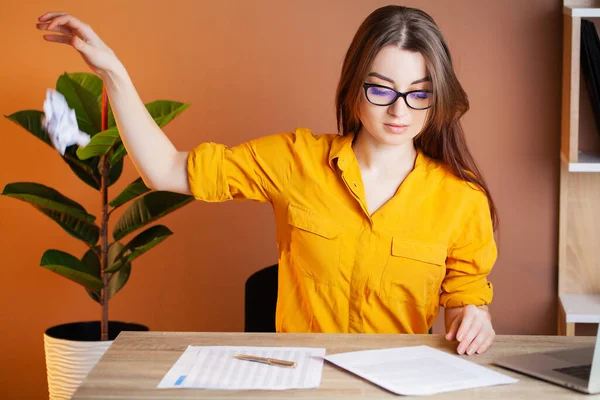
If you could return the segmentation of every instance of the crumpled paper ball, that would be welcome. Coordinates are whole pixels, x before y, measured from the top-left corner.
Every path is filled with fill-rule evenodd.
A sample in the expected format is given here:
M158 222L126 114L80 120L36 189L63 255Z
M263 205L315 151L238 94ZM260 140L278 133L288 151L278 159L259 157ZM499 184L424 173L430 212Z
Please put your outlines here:
M79 130L76 117L75 111L69 108L68 104L64 96L58 91L51 89L47 89L46 96L43 107L45 115L42 118L42 127L48 134L52 144L59 153L64 156L65 151L67 147L77 144L81 147L85 147L90 141L90 136L86 133Z

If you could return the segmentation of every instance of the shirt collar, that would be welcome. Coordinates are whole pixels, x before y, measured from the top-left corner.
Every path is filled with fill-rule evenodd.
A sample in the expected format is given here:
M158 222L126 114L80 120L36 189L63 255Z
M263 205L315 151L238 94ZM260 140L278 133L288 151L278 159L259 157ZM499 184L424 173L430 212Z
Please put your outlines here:
M354 137L354 133L349 133L342 136L339 135L333 139L330 150L329 155L329 164L331 168L335 169L337 159L337 165L342 171L348 165L349 159L352 154L352 144Z
M349 133L342 136L339 135L333 139L329 153L329 164L331 168L335 169L337 159L337 167L343 171L348 164L350 157L354 156L352 148L352 144L355 134L353 133ZM427 164L429 159L424 155L421 149L417 149L417 156L416 156L414 169L416 169Z

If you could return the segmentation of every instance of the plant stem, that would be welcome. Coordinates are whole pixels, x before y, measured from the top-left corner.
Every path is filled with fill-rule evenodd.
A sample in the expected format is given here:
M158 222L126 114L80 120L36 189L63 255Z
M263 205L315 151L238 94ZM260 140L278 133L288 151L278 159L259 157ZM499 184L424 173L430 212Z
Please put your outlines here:
M108 281L108 274L104 272L108 267L108 221L109 217L108 212L108 186L109 172L108 165L105 155L100 159L101 179L102 210L101 239L101 278L103 282L103 287L100 298L102 310L101 327L101 341L109 340L108 333L108 295L107 291ZM108 98L105 86L103 84L102 96L101 131L107 130L108 120Z

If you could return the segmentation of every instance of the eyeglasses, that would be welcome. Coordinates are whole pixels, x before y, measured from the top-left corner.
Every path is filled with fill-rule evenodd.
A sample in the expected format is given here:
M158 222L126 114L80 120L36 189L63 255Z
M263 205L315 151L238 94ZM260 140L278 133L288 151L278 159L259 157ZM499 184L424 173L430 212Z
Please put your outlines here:
M394 104L400 96L404 99L408 107L417 110L424 110L429 108L432 106L433 98L431 90L418 90L406 92L405 93L397 91L389 87L375 84L364 83L363 86L367 100L372 104L379 106L388 106Z

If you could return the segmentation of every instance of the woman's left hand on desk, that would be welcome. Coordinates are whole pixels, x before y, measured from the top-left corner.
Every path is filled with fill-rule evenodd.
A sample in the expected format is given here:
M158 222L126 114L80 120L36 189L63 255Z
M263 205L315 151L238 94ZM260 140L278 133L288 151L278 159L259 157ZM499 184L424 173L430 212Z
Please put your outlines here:
M451 341L455 339L459 342L457 349L457 353L471 355L476 353L481 354L485 352L491 345L495 337L495 332L492 326L490 314L485 306L480 308L473 305L468 305L463 307L461 312L457 314L452 322L446 338Z

